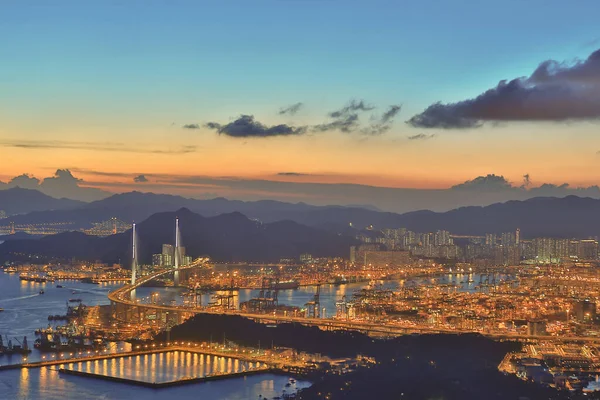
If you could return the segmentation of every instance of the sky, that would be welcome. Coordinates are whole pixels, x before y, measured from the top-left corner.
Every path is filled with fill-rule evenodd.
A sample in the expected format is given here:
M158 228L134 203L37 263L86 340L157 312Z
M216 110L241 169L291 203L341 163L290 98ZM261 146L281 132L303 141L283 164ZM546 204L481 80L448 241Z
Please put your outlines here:
M40 180L56 177L55 170L69 170L78 185L113 192L137 190L179 194L198 198L220 196L244 199L273 198L312 202L341 202L339 184L395 189L445 190L479 176L498 175L515 187L521 186L527 173L531 187L569 183L572 188L598 185L600 161L600 51L600 31L597 26L598 0L580 0L576 8L560 0L448 1L255 0L251 1L82 1L4 0L0 5L0 36L9 39L0 41L0 181L7 183L23 173ZM374 190L346 201L376 204L379 194Z

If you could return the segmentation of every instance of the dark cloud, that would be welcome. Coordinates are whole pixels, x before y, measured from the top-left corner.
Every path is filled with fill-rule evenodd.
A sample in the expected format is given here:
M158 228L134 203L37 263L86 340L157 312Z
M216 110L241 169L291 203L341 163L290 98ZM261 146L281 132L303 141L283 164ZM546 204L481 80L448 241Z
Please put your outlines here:
M475 98L448 104L436 103L431 105L421 113L412 117L407 123L415 127L430 128L476 128L486 122L515 121L545 121L556 122L572 120L594 120L600 118L600 50L597 50L586 59L570 63L563 63L552 60L543 61L530 76L518 78L509 81L503 80L495 87L488 90Z
M133 178L134 182L139 183L143 183L148 182L148 180L145 175L139 175Z
M315 132L338 131L346 133L359 132L370 135L380 134L389 130L394 119L401 109L401 105L391 105L381 116L371 115L369 125L361 124L360 114L374 109L375 107L367 104L364 100L351 100L347 105L328 114L329 120L321 124L295 127L285 124L270 126L265 125L255 120L253 115L242 115L234 121L227 124L221 124L217 122L207 122L204 127L215 130L219 133L234 137L260 137L301 135L311 131ZM299 108L303 107L303 103L297 103L280 110L278 114L295 114Z
M182 154L196 152L196 146L186 145L178 148L166 149L149 149L140 147L136 148L127 147L124 143L102 142L93 142L61 141L57 140L41 141L15 140L0 140L0 147L7 147L31 149L63 149L86 150L113 152L126 152L135 153L158 154Z
M200 129L200 125L195 123L191 123L193 124L186 124L182 126L182 128L187 129Z
M224 125L214 122L210 122L205 125L207 128L216 130L219 134L223 134L232 137L240 138L253 137L263 137L284 136L301 135L307 132L307 127L294 127L289 125L283 124L271 126L267 126L255 120L253 115L241 115L239 118L232 122Z
M435 137L435 134L427 134L421 133L419 134L408 136L409 141L410 140L424 140L431 139Z
M281 108L278 113L278 114L283 115L287 114L291 115L295 115L303 106L303 102L298 102L287 107Z

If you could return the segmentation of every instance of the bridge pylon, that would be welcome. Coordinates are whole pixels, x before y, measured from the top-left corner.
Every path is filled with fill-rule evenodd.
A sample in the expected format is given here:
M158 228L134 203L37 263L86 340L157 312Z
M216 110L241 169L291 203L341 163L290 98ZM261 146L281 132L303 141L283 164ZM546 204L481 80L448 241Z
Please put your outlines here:
M177 286L179 285L179 268L182 263L181 240L181 235L179 227L179 220L176 216L175 227L175 237L174 260L174 270L175 268L174 277L174 285Z
M136 233L136 225L137 224L133 223L132 228L132 264L131 269L132 267L131 280L131 284L134 285L136 281L137 275L138 266L137 249L137 245L136 240L137 242Z

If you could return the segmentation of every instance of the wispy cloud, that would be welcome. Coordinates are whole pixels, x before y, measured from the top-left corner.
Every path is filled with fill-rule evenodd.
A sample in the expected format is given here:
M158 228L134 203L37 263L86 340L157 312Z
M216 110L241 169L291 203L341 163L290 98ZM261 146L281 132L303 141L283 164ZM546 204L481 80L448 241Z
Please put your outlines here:
M408 136L409 141L410 140L424 140L431 139L435 137L435 134L427 134L421 133L419 134Z
M303 102L299 102L289 106L281 108L278 112L278 114L283 115L287 114L291 115L295 115L303 106Z
M385 113L378 118L372 116L372 122L367 128L363 129L363 133L370 135L379 135L384 133L390 130L393 123L394 119L401 110L401 105L391 105Z
M336 130L346 133L352 132L356 130L360 127L360 122L359 113L367 111L374 110L373 106L369 105L363 100L351 100L347 105L340 109L329 113L328 116L332 119L331 121L316 125L312 128L316 131L322 132Z
M401 105L391 105L382 115L371 114L368 123L361 123L361 114L368 113L376 108L363 100L352 100L343 107L327 114L328 120L320 124L305 126L295 126L284 124L269 126L256 120L253 115L242 115L230 123L224 124L216 122L208 122L204 126L209 129L215 130L220 134L238 138L284 136L294 136L301 135L311 132L318 132L339 131L345 133L357 132L367 135L375 135L387 132L391 127L395 118L401 110ZM280 110L278 114L294 114L304 103L297 103ZM196 124L190 124L188 129L197 129Z
M186 124L182 126L182 128L187 129L200 129L200 125L196 123L191 123L193 124Z
M188 145L180 146L175 148L157 149L138 147L140 148L129 147L123 143L103 142L89 142L67 141L54 140L44 141L20 140L0 140L0 147L8 147L30 149L62 149L85 150L95 151L118 152L140 153L159 154L182 154L196 152L196 146Z
M306 173L292 172L280 172L276 174L279 176L291 176L295 177L306 176L316 176L313 174Z

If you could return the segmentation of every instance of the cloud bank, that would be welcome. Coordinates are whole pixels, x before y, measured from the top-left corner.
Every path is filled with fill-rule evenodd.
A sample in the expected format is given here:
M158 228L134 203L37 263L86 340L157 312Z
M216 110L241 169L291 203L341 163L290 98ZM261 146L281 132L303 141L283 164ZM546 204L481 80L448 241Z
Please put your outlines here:
M501 175L495 174L482 175L445 189L426 189L379 187L359 184L318 182L323 179L332 182L336 176L323 174L319 175L304 174L300 172L282 172L277 174L276 180L195 175L153 174L152 182L144 182L144 190L155 193L178 194L193 198L222 197L246 201L263 200L278 200L288 202L304 202L317 205L370 205L382 210L400 213L421 210L445 211L464 206L480 206L512 200L524 200L534 197L562 197L573 195L585 197L600 198L600 190L599 186L573 187L566 183L562 184L541 183L533 185L531 176L517 182L511 182ZM120 192L139 190L139 184L132 181L134 176L124 173L118 177L129 177L126 181L116 182L112 180L93 182L94 186ZM90 170L85 170L86 175L95 175L101 177L112 177L116 173ZM298 177L305 177L302 182L298 182Z
M500 81L496 87L492 88L472 99L446 104L439 102L432 104L421 113L410 118L407 123L415 127L426 128L463 129L480 127L486 122L521 121L546 121L551 122L597 120L600 116L600 50L596 50L586 59L571 63L548 60L541 63L530 76Z
M41 180L29 174L23 174L13 178L7 183L0 182L0 189L8 189L18 187L27 189L38 190L47 195L57 198L66 198L88 202L101 199L109 196L112 194L97 188L81 186L87 184L81 179L74 177L69 169L58 169L53 176L47 177Z

